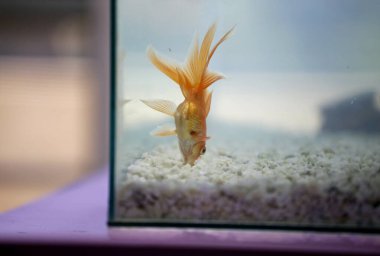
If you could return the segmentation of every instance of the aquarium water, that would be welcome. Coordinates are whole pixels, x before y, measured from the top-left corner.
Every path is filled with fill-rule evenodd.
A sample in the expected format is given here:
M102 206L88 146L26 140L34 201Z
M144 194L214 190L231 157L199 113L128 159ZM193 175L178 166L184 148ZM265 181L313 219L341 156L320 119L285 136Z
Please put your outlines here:
M113 177L111 221L123 224L187 224L247 226L296 227L363 228L380 229L380 71L380 6L377 1L339 0L320 1L286 0L189 1L153 0L138 1L116 0L115 19L115 68ZM175 127L174 119L147 106L141 100L169 100L177 105L185 100L179 85L156 67L147 56L147 48L152 46L159 56L184 63L197 36L199 45L214 22L217 26L212 46L234 26L231 36L218 47L209 63L209 70L222 73L225 78L215 82L207 89L213 92L210 110L207 120L206 152L200 156L193 166L184 162L177 136L155 137L150 132L161 125Z

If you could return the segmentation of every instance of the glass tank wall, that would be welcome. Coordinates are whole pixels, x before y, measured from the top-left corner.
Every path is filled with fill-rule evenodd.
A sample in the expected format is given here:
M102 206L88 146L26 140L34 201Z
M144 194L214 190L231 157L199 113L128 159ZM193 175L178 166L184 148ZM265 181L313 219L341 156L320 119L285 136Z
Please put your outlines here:
M367 0L228 0L221 1L205 0L192 1L154 0L135 1L121 0L116 2L113 18L116 26L114 37L114 96L113 158L110 224L189 225L256 226L380 230L380 14L380 2Z

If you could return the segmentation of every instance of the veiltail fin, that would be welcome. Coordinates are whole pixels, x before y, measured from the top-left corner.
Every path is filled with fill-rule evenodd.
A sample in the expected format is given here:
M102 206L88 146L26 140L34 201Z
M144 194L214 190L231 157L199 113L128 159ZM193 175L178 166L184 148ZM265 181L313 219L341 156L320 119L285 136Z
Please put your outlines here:
M165 60L161 57L157 55L151 46L149 46L147 50L147 54L151 62L162 72L178 84L179 84L179 80L177 70L179 68L179 64L178 64L173 61Z
M215 82L219 80L224 78L224 76L218 73L207 70L208 65L212 57L219 45L230 37L235 27L234 25L234 27L224 34L224 35L214 46L210 52L208 52L206 64L205 65L203 74L201 82L198 90L203 90L205 89Z
M234 28L230 29L211 49L211 45L214 38L215 33L216 29L216 23L214 23L209 29L206 34L199 50L198 44L196 39L195 44L188 58L186 69L186 74L191 77L188 79L192 82L191 84L194 94L205 89L212 84L217 81L224 78L224 76L218 73L208 70L208 65L213 55L220 44L229 38Z
M148 48L147 53L152 63L161 71L178 84L180 85L182 93L186 99L190 98L195 94L205 89L213 83L225 77L218 73L207 70L210 60L217 48L221 43L229 38L234 28L230 29L214 46L210 51L212 41L213 41L216 29L216 23L214 23L207 32L203 40L200 49L199 47L197 38L195 36L194 45L190 52L185 65L183 67L176 63L165 60L157 55L151 47Z

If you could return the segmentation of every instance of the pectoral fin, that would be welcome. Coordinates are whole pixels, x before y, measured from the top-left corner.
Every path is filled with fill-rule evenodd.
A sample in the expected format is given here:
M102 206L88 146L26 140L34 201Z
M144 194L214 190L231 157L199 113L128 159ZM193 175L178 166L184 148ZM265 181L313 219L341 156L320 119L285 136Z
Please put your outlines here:
M177 107L176 104L170 101L166 100L141 100L142 102L153 109L168 115L173 116L175 112Z
M212 137L205 136L207 137L201 137L200 136L199 141L206 141L210 139Z
M154 130L150 133L153 136L165 137L166 136L172 136L177 134L175 128L169 125L162 125L160 126L159 126Z

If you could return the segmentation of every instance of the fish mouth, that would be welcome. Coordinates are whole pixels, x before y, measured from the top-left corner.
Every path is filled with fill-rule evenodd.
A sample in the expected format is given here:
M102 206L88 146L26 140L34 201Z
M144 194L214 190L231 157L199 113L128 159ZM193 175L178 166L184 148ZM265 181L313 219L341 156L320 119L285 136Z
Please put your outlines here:
M195 158L190 156L191 157L186 157L184 163L185 161L185 165L188 164L192 166L194 166L197 160L199 160L199 156Z
M201 157L206 151L206 146L204 141L200 141L196 143L191 147L190 156L189 154L187 161L188 159L189 164L193 166Z
M183 140L179 139L178 141L179 147L183 157L184 163L185 164L189 164L193 167L197 161L201 156L204 149L205 151L205 141L201 140L202 141L190 140Z
M190 141L184 140L186 141L180 140L179 141L179 147L183 157L184 163L184 165L189 164L194 167L195 161L198 159L193 157L192 151L195 144L193 145Z
M189 165L194 166L196 161L199 159L199 155L198 157L194 157L191 155L183 155L184 161L185 166L187 164L191 164Z
M195 164L195 159L194 161L189 161L188 164L191 164L189 165L193 167Z

